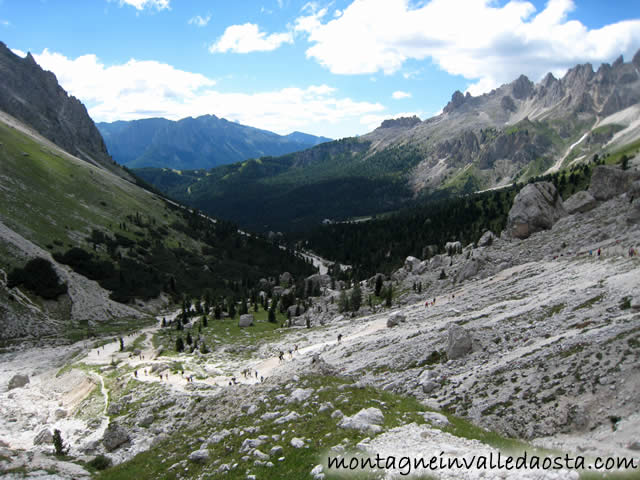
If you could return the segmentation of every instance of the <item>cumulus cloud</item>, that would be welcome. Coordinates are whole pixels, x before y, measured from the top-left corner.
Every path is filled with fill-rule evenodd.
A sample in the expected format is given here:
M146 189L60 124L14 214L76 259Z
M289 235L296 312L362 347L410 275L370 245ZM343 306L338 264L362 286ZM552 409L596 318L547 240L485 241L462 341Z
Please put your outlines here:
M5 27L9 27L11 24L8 20L0 19L0 25L1 25Z
M396 91L392 93L392 98L397 100L402 99L410 98L412 97L411 93L402 91Z
M271 51L276 49L285 43L293 43L293 36L290 32L268 34L260 31L258 25L250 23L241 25L234 25L227 27L222 36L213 44L209 48L210 53L223 53L227 52L242 53L248 53L256 51Z
M188 24L195 25L199 27L203 27L207 25L211 19L211 15L209 14L205 17L203 17L199 15L195 16L188 20Z
M170 0L119 0L120 6L127 5L133 6L135 8L140 11L146 8L155 8L158 10L170 9Z
M354 0L338 17L326 21L316 13L300 17L295 23L297 30L305 32L311 45L306 52L307 57L314 59L335 74L369 74L381 71L389 75L398 71L408 59L423 60L429 58L447 73L464 76L473 83L469 90L475 95L512 80L523 72L536 81L549 71L561 76L573 64L585 62L599 63L611 60L621 53L630 58L640 45L640 19L622 21L591 30L577 20L568 20L568 15L575 7L573 0L549 0L544 9L538 12L532 3L520 0L511 0L502 6L492 0L433 0L412 7L410 0Z
M294 87L255 93L238 93L220 92L215 89L216 82L203 75L179 70L169 65L153 61L130 60L124 64L106 66L94 55L85 55L72 59L45 49L41 54L33 56L43 68L53 71L64 88L86 104L92 118L96 121L130 120L153 117L163 117L175 120L186 117L213 114L248 125L284 134L296 130L310 129L327 135L331 130L326 125L337 125L346 122L357 123L362 116L384 111L385 107L378 103L360 102L338 96L335 89L327 85L311 85L304 88Z

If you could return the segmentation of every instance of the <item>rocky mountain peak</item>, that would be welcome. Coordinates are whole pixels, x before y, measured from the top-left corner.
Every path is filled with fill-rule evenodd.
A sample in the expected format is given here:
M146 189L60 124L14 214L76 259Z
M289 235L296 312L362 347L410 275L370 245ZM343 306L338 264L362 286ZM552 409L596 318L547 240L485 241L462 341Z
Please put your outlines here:
M570 69L562 80L564 84L570 88L574 87L583 86L587 84L591 79L594 75L593 66L589 63L585 63L587 64L577 65Z
M624 63L623 56L624 55L620 55L614 62L612 65L612 68L615 68L622 65Z
M453 94L450 102L444 107L443 112L448 113L460 107L464 103L466 98L464 94L457 89Z
M541 83L545 88L549 87L553 84L558 81L550 71L543 79Z
M69 95L59 84L54 74L41 68L29 52L24 59L16 55L0 41L0 109L28 125L43 136L70 153L92 163L100 165L124 177L129 176L113 162L108 153L103 139L83 104L76 98Z
M534 90L534 83L529 80L525 75L520 75L512 84L512 90L513 96L517 99L522 100L528 98Z
M640 49L639 49L634 56L632 60L632 63L638 68L640 68Z

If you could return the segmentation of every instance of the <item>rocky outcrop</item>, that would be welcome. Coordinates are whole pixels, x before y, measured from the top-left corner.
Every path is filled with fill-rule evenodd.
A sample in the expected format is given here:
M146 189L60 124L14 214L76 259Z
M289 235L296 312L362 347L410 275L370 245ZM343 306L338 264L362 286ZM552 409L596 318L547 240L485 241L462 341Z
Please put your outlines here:
M447 358L454 360L463 357L472 351L472 339L469 333L462 327L458 325L454 325L449 330L448 335Z
M591 182L589 188L589 192L596 200L603 201L608 200L629 190L633 182L639 178L640 174L634 171L625 171L612 166L603 165L595 168L592 174Z
M28 375L16 374L9 380L8 385L8 390L11 390L17 388L21 388L28 384L30 381Z
M103 437L102 441L105 448L109 452L113 451L130 440L130 436L128 431L126 429L115 422L111 422L105 431Z
M495 240L496 240L496 236L490 231L486 231L480 238L476 244L480 247L484 247L492 245Z
M388 119L383 121L380 126L381 129L388 128L398 127L403 128L410 128L422 122L421 121L420 118L415 115L411 117L402 117L395 119Z
M379 433L382 429L381 425L384 421L384 416L380 409L373 407L369 408L363 409L351 417L344 417L339 424L340 427L347 429L353 429L365 432L374 433Z
M9 50L4 43L0 43L0 109L28 125L60 147L77 157L102 166L126 178L131 177L114 163L108 153L102 137L83 104L76 98L70 95L59 85L55 75L51 72L43 70L35 61L30 53L23 59Z
M566 211L563 205L562 199L553 184L548 182L540 182L525 186L514 199L513 205L509 213L505 231L508 236L523 239L538 231L550 229L557 220L566 215Z
M589 211L597 206L597 202L593 196L589 192L585 191L581 191L576 193L570 197L564 202L564 206L566 210L569 214L582 213Z

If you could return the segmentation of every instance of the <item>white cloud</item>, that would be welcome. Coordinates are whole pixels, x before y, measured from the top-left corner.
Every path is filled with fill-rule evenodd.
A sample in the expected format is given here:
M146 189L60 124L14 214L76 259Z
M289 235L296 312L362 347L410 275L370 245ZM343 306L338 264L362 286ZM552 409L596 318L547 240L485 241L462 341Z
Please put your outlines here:
M188 24L190 24L195 25L199 27L203 27L207 25L211 19L211 15L209 14L205 17L203 17L199 15L195 16L188 20Z
M295 130L303 130L334 137L350 134L362 133L361 128L345 132L344 125L359 125L362 116L383 112L386 108L379 103L361 102L338 96L335 89L327 85L310 85L304 88L294 87L256 93L222 92L215 89L216 82L202 75L179 70L169 65L151 61L130 60L125 64L106 66L94 55L86 55L73 59L46 50L33 56L43 68L54 72L63 88L86 104L92 118L96 121L130 120L153 117L163 117L175 120L186 117L212 114L245 124L285 134Z
M303 16L296 21L296 30L306 32L311 45L305 53L336 74L369 74L380 71L388 74L397 73L408 59L420 60L431 58L435 64L450 74L460 75L472 81L471 92L477 94L512 80L523 72L536 81L549 71L562 75L570 67L578 63L610 61L621 53L630 58L640 46L640 19L622 21L596 29L590 29L577 20L567 20L567 16L575 7L573 0L549 0L543 11L537 12L533 4L523 0L510 0L503 6L492 0L433 0L412 7L408 0L354 0L339 17L323 22L319 15Z
M256 51L271 51L276 49L285 43L293 43L293 36L290 32L268 34L260 31L258 25L250 23L241 25L234 25L227 27L222 36L213 44L209 48L210 53L222 53L226 52L243 53L248 53Z
M21 50L17 49L11 48L11 51L18 56L23 58L26 57L27 53Z
M170 9L170 0L119 0L120 6L127 5L133 6L135 8L140 11L146 8L155 8L158 10Z
M412 96L412 94L408 92L400 91L396 91L392 93L392 98L397 100L402 99L411 98Z
M8 20L0 19L0 25L1 25L5 27L9 27L11 24Z

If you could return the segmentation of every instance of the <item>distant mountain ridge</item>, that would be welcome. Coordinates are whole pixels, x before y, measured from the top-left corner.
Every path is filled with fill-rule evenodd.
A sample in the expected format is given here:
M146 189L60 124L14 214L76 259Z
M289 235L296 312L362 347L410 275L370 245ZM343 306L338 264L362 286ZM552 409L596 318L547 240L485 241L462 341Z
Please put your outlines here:
M129 175L114 163L110 156L100 133L89 116L85 107L77 98L69 95L58 83L55 75L51 72L43 70L35 61L29 52L24 59L16 55L0 41L0 109L33 128L43 136L68 152L86 161L102 166L128 179Z
M184 202L257 230L302 230L327 218L339 220L396 210L422 199L464 194L526 181L537 176L585 163L598 155L640 145L640 50L629 63L620 57L611 64L603 63L596 72L590 64L573 66L560 80L549 74L536 84L523 75L488 93L476 97L456 91L441 114L422 121L416 117L386 120L375 130L358 138L344 139L280 157L252 160L207 171L175 172L149 169L137 172L145 179Z
M300 132L296 132L283 136L267 131L243 125L212 115L205 115L196 118L188 117L178 121L156 118L97 124L109 151L116 161L131 168L148 167L164 167L176 169L192 169L209 168L263 156L276 156L306 149L330 140L324 137L318 137Z

